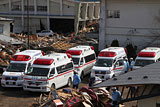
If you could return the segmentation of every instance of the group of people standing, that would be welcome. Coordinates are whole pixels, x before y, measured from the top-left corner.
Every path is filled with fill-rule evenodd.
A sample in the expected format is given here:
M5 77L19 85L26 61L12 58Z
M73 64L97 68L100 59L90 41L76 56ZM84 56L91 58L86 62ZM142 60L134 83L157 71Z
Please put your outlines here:
M127 58L124 58L124 62L125 72L126 74L129 70L132 71L133 69L133 67L135 62L132 57L131 59L130 57L130 64Z

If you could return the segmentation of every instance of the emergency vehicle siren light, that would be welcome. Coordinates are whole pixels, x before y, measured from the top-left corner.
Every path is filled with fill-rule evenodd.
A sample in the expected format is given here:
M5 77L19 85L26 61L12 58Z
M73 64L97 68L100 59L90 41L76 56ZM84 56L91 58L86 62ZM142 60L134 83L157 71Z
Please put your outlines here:
M127 54L127 50L128 49L124 48L126 54Z
M80 55L82 52L82 50L67 50L66 53L68 53L72 55Z
M94 48L95 47L91 46L91 49L94 50Z
M116 56L116 52L112 52L104 51L103 52L99 52L101 53L97 56L106 57L115 57Z
M10 59L13 61L28 61L32 58L30 56L26 55L15 55Z
M44 57L45 55L45 54L42 50L41 52Z
M68 58L72 58L71 54L67 53L66 53L68 57Z
M34 63L34 64L45 65L51 65L53 63L54 59L39 59L39 58L35 60Z
M140 57L155 57L155 52L141 52L137 55Z

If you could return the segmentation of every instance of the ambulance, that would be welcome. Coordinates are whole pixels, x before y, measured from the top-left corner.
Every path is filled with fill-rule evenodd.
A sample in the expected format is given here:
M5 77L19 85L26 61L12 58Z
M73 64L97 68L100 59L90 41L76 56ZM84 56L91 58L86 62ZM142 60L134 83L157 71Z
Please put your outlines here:
M90 73L92 68L96 61L96 57L94 49L94 47L90 46L84 46L80 45L82 46L77 46L69 49L69 50L66 51L66 53L71 55L72 57L72 58L74 65L75 70L77 71L81 78L82 80L84 77L84 76Z
M34 60L39 57L44 55L44 53L40 50L27 50L17 53L12 57L9 65L3 73L2 75L1 84L2 87L22 87L23 83L23 77L25 73L26 73L28 68L32 65Z
M148 47L144 49L139 52L136 58L135 63L133 67L133 71L134 70L147 65L160 61L160 48L156 47Z
M50 90L50 88L55 89L59 88L66 85L70 86L72 84L73 76L73 71L74 71L73 67L73 63L71 59L71 57L64 53L53 53L51 54L37 58L34 62L33 64L28 70L24 78L24 80L23 89L26 91L45 92L49 92Z
M115 76L117 76L121 74L125 73L124 60L127 56L126 53L126 49L122 47L108 47L110 48L103 49L99 54L96 62L92 69L91 73L91 77L95 77L96 76L102 79L102 80L106 80Z

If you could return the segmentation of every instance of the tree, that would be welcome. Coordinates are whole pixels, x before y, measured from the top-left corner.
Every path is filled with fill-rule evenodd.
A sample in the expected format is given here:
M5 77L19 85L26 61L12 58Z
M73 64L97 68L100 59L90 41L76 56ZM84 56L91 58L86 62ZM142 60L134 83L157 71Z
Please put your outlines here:
M119 47L119 43L118 40L113 40L111 44L111 47Z

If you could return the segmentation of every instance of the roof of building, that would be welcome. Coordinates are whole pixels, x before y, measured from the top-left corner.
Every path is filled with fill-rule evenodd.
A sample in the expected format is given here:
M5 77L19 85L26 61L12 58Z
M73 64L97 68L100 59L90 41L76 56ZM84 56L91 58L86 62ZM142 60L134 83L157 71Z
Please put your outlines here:
M133 85L137 85L150 84L160 84L160 62L156 62L158 63L151 64L146 66L130 72L124 74L113 78L105 81L99 84L94 86L95 87L100 87L115 86Z

